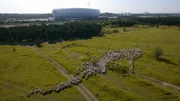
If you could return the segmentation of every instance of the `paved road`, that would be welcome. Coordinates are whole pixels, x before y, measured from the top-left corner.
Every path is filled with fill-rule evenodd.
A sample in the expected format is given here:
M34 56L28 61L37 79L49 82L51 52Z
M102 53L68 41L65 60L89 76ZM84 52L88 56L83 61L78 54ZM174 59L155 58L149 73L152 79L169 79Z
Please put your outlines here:
M30 48L36 51L37 52L51 63L60 71L62 75L64 75L67 79L68 77L68 81L69 80L73 79L73 76L67 73L67 72L63 66L62 66L57 62L50 57L40 50L32 46L27 46ZM75 86L86 99L88 101L98 101L98 100L86 87L82 84L77 85L79 86Z

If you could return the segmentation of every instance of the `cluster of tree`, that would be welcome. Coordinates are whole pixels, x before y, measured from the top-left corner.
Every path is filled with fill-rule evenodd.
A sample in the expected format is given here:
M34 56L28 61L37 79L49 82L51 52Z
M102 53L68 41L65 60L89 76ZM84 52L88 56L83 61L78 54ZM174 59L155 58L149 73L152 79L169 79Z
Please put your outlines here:
M102 28L102 26L96 23L90 22L81 21L78 21L74 22L69 22L62 25L44 25L36 26L20 27L2 28L0 28L0 41L3 42L34 42L38 40L47 41L62 40L66 40L80 38L90 38L94 36L99 36Z

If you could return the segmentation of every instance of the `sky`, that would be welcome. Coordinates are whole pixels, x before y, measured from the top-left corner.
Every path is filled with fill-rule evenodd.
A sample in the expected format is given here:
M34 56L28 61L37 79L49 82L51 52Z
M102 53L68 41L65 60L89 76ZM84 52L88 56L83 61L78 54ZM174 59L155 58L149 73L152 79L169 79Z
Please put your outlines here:
M91 0L91 3L90 8L93 8L100 9L101 12L123 13L125 12L136 13L142 13L146 12L155 13L176 13L180 12L180 0ZM52 9L59 8L88 8L88 4L89 0L0 0L0 13L51 13L52 11Z

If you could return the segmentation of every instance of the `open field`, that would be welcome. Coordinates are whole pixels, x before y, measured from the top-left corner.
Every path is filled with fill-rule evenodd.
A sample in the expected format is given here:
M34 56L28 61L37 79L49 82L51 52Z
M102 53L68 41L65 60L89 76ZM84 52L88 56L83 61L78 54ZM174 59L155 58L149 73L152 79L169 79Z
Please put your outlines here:
M102 37L94 37L91 39L84 40L64 41L60 43L52 44L44 43L42 48L38 48L52 58L64 67L72 74L76 69L77 67L81 67L81 64L86 61L90 61L92 57L101 57L102 53L112 50L120 49L133 48L141 48L143 56L135 61L135 75L129 74L124 75L123 71L130 66L128 60L120 60L114 61L120 63L122 67L114 71L108 71L107 74L94 76L88 79L89 80L84 79L83 84L96 96L98 100L103 101L180 101L180 90L175 88L166 86L149 79L145 79L144 76L155 78L161 81L169 83L178 87L180 87L180 62L179 64L180 56L180 32L178 27L174 27L160 26L159 28L155 28L148 26L136 26L128 28L126 32L123 31L123 28L114 28L107 27L102 30L105 32L113 32L114 29L118 30L120 32L108 34ZM37 87L43 88L47 88L52 87L57 84L61 82L65 82L67 79L48 61L35 51L25 46L19 46L1 45L0 48L0 94L4 95L0 99L0 101L57 101L83 101L85 100L79 92L73 87L62 92L58 94L54 93L46 96L36 95L30 98L26 98L26 93L33 89ZM153 52L157 47L163 48L164 54L162 57L163 61L157 61L154 57ZM113 66L113 63L109 64Z
M127 28L127 32L123 32L123 28L115 28L120 31L117 33L105 35L104 37L95 37L91 39L87 40L63 41L65 42L54 44L50 44L44 43L41 49L43 51L48 55L53 58L66 68L69 72L73 73L73 71L85 61L90 60L90 58L94 56L99 57L103 53L107 51L119 49L131 48L136 47L142 49L143 53L143 57L135 61L135 68L136 74L133 76L122 77L121 73L117 71L113 72L109 72L105 75L101 75L91 78L88 80L84 80L84 84L94 93L99 100L105 101L116 100L114 101L125 100L129 100L158 101L165 100L178 101L180 92L176 89L167 87L161 85L157 85L154 83L149 81L145 81L141 76L149 76L160 80L166 82L173 84L180 87L180 78L178 78L180 75L180 69L178 61L180 57L180 32L177 27L172 27L168 28L167 26L162 26L159 28L153 28L149 26L137 26L135 27ZM158 61L154 58L153 51L157 48L155 47L159 47L164 50L164 54L162 58L168 61ZM118 62L125 67L129 67L128 61L124 60L120 60L116 62ZM114 28L106 28L103 29L106 31L108 30L113 32ZM162 29L166 27L168 29Z

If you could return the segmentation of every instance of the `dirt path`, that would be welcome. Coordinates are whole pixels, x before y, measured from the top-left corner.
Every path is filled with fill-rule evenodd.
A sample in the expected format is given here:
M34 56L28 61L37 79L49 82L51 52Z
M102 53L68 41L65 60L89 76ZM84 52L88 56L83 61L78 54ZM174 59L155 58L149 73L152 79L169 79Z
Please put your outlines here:
M37 52L50 62L60 71L62 75L63 75L67 78L69 79L67 80L70 80L74 77L72 75L68 74L64 67L63 67L57 62L47 55L40 50L32 46L27 46L30 48L36 51ZM77 85L79 86L75 86L86 99L88 101L98 101L98 100L86 87L82 84Z
M147 76L139 76L141 77L145 79L145 80L153 83L154 84L159 84L163 86L172 88L178 90L180 90L180 87L177 86L166 82L161 81L155 78Z

